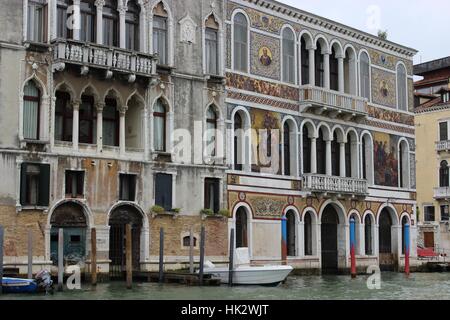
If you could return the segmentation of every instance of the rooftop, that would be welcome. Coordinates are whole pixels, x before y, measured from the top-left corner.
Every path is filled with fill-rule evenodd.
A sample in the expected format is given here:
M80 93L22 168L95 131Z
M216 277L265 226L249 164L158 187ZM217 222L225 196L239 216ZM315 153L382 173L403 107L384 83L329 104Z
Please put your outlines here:
M385 40L379 37L332 20L319 16L289 5L280 2L275 0L243 0L260 7L270 9L292 17L299 20L310 23L329 30L329 31L341 33L343 35L349 36L358 40L370 43L386 50L391 50L409 57L412 57L416 55L418 51L409 47L398 44L388 40Z
M450 68L450 56L448 57L442 58L427 62L415 65L414 68L414 74L419 76L430 72L446 68Z

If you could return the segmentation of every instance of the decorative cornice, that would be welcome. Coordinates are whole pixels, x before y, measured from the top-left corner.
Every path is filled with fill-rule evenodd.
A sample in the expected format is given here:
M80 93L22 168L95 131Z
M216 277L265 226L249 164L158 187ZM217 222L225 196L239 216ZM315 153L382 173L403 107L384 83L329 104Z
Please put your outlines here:
M306 22L331 31L336 32L349 37L372 44L386 50L391 50L398 53L411 57L415 56L418 52L417 50L386 40L380 38L365 32L328 19L302 10L288 5L286 5L274 0L242 0L261 7L278 12L291 18L297 19L301 22Z

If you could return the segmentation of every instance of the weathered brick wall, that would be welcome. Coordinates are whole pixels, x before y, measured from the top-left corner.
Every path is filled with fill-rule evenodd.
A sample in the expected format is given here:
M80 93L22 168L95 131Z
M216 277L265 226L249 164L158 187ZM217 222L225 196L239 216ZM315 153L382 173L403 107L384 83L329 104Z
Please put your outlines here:
M15 207L7 206L0 206L0 224L4 226L5 232L4 253L5 257L19 257L27 256L28 252L28 233L31 229L33 233L33 256L43 257L45 254L45 227L47 220L47 216L40 211L24 211L17 214Z
M223 218L209 218L202 220L200 216L180 216L174 219L169 216L158 216L150 220L150 255L155 256L159 255L159 240L160 228L164 228L165 236L164 246L165 252L165 256L189 256L189 247L185 248L182 247L182 240L183 234L188 235L192 227L194 235L198 236L197 242L197 246L194 252L195 255L199 255L201 226L204 225L206 230L205 253L206 256L228 256L228 236L227 219Z

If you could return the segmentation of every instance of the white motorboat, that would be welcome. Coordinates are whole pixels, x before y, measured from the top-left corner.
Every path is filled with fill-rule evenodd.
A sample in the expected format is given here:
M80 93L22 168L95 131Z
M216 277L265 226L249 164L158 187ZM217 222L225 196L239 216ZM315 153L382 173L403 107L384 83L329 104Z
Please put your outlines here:
M233 284L240 285L276 285L284 281L293 269L291 266L281 265L251 266L248 256L248 248L237 248L235 254L235 259L236 263L233 272ZM208 274L214 279L220 279L222 284L227 284L229 281L229 267L217 267L209 261L205 263L204 274Z

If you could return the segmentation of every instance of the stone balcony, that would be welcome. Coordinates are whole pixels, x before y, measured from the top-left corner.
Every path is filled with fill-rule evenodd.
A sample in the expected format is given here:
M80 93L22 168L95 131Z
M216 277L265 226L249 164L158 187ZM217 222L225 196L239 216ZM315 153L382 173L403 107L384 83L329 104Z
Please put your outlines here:
M446 140L444 141L440 141L436 142L436 151L439 152L446 152L450 151L450 140Z
M307 85L300 87L300 100L301 112L313 112L319 115L326 115L332 118L341 118L347 121L360 121L368 116L367 103L367 99L350 95L340 92L314 86Z
M356 197L362 197L368 195L368 185L367 180L361 179L341 177L330 176L315 174L304 174L303 177L303 189L314 193L327 194L350 195Z
M141 53L113 47L108 47L100 45L64 39L57 39L52 43L53 47L53 63L55 71L60 71L64 70L66 64L71 64L81 66L81 74L87 74L89 68L104 69L106 78L111 78L114 72L127 75L129 82L134 82L136 76L149 78L153 77L156 73L157 58L153 55Z
M434 189L434 199L439 200L446 200L450 199L450 187L439 187Z

